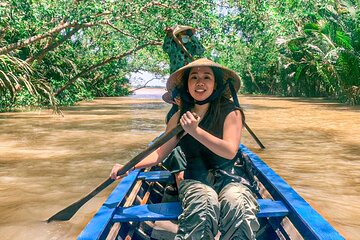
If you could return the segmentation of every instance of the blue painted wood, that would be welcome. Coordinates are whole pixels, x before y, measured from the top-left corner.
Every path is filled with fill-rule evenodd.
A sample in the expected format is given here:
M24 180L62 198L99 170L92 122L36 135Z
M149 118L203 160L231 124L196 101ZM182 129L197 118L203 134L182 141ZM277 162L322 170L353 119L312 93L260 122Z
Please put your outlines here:
M321 215L317 212L292 188L278 175L270 168L255 154L243 145L240 146L242 152L248 155L251 159L251 161L255 168L255 174L260 180L268 191L272 194L275 200L281 200L289 210L288 217L297 229L305 239L314 239L333 240L344 239Z
M258 199L257 201L259 205L260 209L260 211L257 215L257 217L282 217L286 216L289 212L289 211L285 205L280 201L274 201L270 199Z
M150 204L140 205L124 208L118 208L113 218L113 222L124 222L133 221L138 222L149 221L172 220L177 220L178 216L181 214L182 210L181 204L178 202L169 202L171 203L166 203Z
M158 181L163 182L168 182L172 180L171 178L170 180L171 174L169 171L150 171L148 172L142 172L138 175L138 179L147 181L148 182L154 182Z
M78 240L102 239L106 239L106 237L111 227L112 222L112 218L118 205L125 197L127 193L133 186L137 179L140 170L136 170L131 172L127 177L123 178L121 182L117 186L99 210L87 225L78 237Z
M113 219L114 222L126 222L133 221L137 222L150 221L173 220L177 220L179 215L182 213L182 208L180 202L172 202L168 203L148 204L129 207L122 207L118 208L115 213ZM288 211L286 207L279 201L273 201L269 199L259 199L258 202L260 206L260 212L256 215L259 217L282 217L287 215Z

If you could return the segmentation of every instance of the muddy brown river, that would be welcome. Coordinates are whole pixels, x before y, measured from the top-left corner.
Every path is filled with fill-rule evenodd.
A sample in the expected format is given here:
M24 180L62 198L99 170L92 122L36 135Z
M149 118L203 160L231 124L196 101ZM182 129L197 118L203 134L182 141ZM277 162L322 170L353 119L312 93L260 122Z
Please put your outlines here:
M112 165L116 162L122 163L126 162L146 148L147 144L164 129L164 118L170 106L161 100L162 89L144 89L129 97L109 98L100 98L90 102L82 102L76 106L63 108L63 118L47 110L28 112L0 113L0 236L1 240L28 239L75 239L105 199L115 184L105 190L82 207L70 221L46 223L45 220L60 210L81 198L107 178ZM266 150L260 150L256 143L244 129L243 142L259 156L282 177L347 239L360 239L360 108L345 105L319 99L285 98L269 96L240 96L240 101L245 110L248 124L266 146Z

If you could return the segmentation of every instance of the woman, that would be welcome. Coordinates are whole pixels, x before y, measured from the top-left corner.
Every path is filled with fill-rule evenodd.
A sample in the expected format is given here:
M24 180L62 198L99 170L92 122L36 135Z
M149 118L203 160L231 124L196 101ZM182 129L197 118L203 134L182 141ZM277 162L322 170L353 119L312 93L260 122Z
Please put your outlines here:
M135 168L142 168L156 165L165 159L176 146L178 150L176 156L172 158L167 166L171 166L173 172L177 172L176 178L179 190L179 195L183 208L183 212L179 217L179 228L175 239L213 239L220 229L222 239L255 239L255 233L259 227L256 215L258 211L258 205L249 188L249 184L245 177L245 172L235 166L237 153L241 138L241 130L244 119L243 111L234 105L230 97L237 101L236 93L240 86L240 78L235 72L211 61L203 58L195 61L179 69L170 76L167 83L167 91L178 91L181 98L180 110L174 114L167 125L166 132L174 128L179 122L182 126L185 133L173 138L139 163ZM122 166L117 164L113 168L110 175L112 179L117 179L116 174Z

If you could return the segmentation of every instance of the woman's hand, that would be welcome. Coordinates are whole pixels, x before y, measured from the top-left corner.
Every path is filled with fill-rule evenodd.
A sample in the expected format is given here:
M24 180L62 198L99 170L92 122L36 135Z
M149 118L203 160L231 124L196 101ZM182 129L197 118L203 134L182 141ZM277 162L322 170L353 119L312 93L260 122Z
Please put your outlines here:
M180 123L182 126L185 132L191 134L189 135L193 135L195 132L197 128L200 121L200 117L195 113L191 113L190 111L185 112L180 119Z
M110 178L116 180L118 180L128 175L129 173L129 171L128 171L124 174L120 176L117 176L118 171L124 166L120 164L115 164L112 169L110 174Z

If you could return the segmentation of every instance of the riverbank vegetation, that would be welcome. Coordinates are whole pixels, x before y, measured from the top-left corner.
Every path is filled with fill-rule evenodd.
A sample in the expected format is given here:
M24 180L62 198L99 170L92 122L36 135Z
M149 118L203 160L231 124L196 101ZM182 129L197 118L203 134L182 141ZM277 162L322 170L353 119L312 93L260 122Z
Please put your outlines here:
M163 76L168 73L167 58L161 47L165 35L164 28L178 24L196 27L199 39L205 47L207 56L235 70L241 75L243 82L242 91L248 93L271 94L285 96L325 97L355 105L360 103L360 13L357 0L293 0L275 1L230 0L218 1L204 0L196 1L188 0L176 1L172 0L156 1L134 0L130 1L66 0L51 1L39 0L5 0L0 3L0 111L8 111L20 106L49 106L70 105L84 99L89 99L99 96L121 96L129 93L129 73L146 70Z

